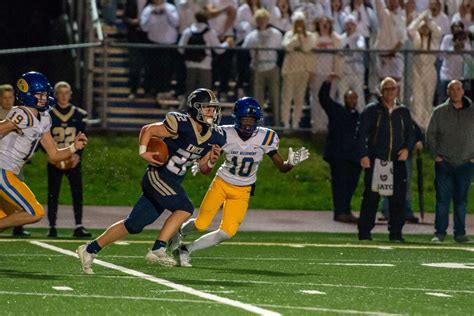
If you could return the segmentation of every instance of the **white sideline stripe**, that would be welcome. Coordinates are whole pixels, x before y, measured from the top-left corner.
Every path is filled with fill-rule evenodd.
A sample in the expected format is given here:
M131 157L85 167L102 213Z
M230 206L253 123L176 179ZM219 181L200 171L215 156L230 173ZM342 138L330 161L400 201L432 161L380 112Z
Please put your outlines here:
M405 315L403 314L395 314L382 312L364 311L352 310L334 309L318 307L313 307L291 306L278 305L268 304L259 304L259 306L274 308L280 308L300 310L311 311L332 312L344 314L360 314L365 315L388 316L394 316Z
M53 289L60 291L73 291L73 289L69 287L65 286L52 286Z
M378 244L369 245L365 244L316 244L312 243L304 244L298 243L254 242L224 242L219 245L255 246L265 246L288 247L294 247L299 248L304 247L335 248L369 248L378 249L385 246ZM423 245L391 245L387 247L398 249L409 249L432 250L460 250L474 252L474 247L463 247L432 245L433 246ZM49 243L84 243L84 240L58 239L54 240L48 239L35 239L34 241ZM22 239L18 238L16 239L0 238L0 242L18 242L33 241L30 239ZM131 244L150 244L150 241L140 240L127 240L125 241Z
M462 293L470 294L474 294L474 290L461 290L439 289L415 288L403 288L393 287L373 286L354 285L336 284L318 283L298 282L282 282L260 281L245 280L211 279L200 279L200 281L213 282L222 282L235 283L239 284L242 283L261 284L278 285L282 285L287 286L287 285L310 286L319 286L328 287L345 288L368 289L392 290L411 291L420 291L427 292L425 291L439 292Z
M0 294L7 295L33 296L50 297L67 297L87 299L93 298L94 299L118 299L125 300L148 301L162 301L167 302L190 303L196 303L214 305L218 305L219 303L211 301L184 299L161 298L155 297L145 297L123 296L88 295L69 294L61 293L42 293L22 292L4 291L0 291ZM262 304L258 304L259 306L266 307L313 311L318 311L335 312L343 314L358 314L369 315L392 316L396 316L401 314L392 314L380 312L371 312L351 310L334 309L314 307L293 306Z
M261 315L276 316L280 316L281 314L276 312L260 308L259 307L244 303L234 300L217 296L209 293L202 292L186 286L178 284L137 271L97 259L93 263L112 269L117 270L126 274L132 275L152 282L178 290L185 293L203 298L227 305L242 309L254 313ZM46 249L54 251L77 258L77 254L71 251L41 242L31 241L30 243Z

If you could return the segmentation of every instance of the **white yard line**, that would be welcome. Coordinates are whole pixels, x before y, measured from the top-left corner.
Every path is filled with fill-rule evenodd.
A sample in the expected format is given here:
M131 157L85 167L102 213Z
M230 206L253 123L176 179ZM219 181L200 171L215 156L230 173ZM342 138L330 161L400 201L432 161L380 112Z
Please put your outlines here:
M383 250L388 247L395 249L408 249L431 250L458 250L474 252L474 247L460 246L459 247L453 246L429 245L415 245L411 244L399 245L383 245L375 243L373 244L328 244L306 243L290 243L268 242L225 242L220 245L255 246L270 246L281 247L302 248L306 247L327 248L357 248L376 249ZM35 239L35 241L50 243L84 243L84 240L60 239ZM30 239L6 239L0 238L0 242L18 242L33 241ZM151 241L139 240L126 240L127 243L132 244L151 244Z
M196 296L223 304L242 309L259 315L278 316L282 314L261 308L253 305L207 293L185 286L171 282L167 280L159 278L131 269L100 260L96 259L93 264L98 265L140 278L146 280L181 291L181 292ZM31 241L30 243L38 246L47 249L77 258L77 254L71 251L45 243L36 241Z
M60 293L17 292L11 291L0 291L0 295L36 296L43 297L69 297L77 299L105 299L122 300L145 301L159 301L166 302L189 303L194 303L216 305L221 304L215 301L203 300L179 299L168 298L152 297L122 296L91 295L90 294L84 295ZM349 310L339 309L334 309L319 307L290 306L284 305L262 304L258 304L258 306L274 308L300 310L311 311L334 312L341 314L355 314L368 315L391 316L397 316L402 314L393 314L380 312Z
M4 291L0 291L0 294L5 295L35 296L39 296L44 297L48 296L53 297L68 297L89 299L90 298L104 299L125 300L151 301L179 302L194 303L212 304L219 305L219 303L213 301L205 300L177 299L170 298L148 297L122 296L112 296L100 295L86 294L82 295L78 294L54 293L25 292Z
M416 288L411 288L407 287L403 288L395 287L371 286L355 285L333 284L321 283L297 282L282 282L260 281L244 280L212 279L199 279L202 281L211 282L215 282L219 283L221 282L241 284L251 283L252 284L260 284L277 285L286 286L290 285L305 286L321 286L326 287L345 288L368 289L394 290L407 291L420 291L427 292L425 291L436 292L464 293L467 294L474 294L474 290L460 290L438 289Z
M381 312L366 311L350 310L338 309L334 309L319 307L314 307L292 306L278 305L268 304L259 304L259 306L275 308L280 308L300 310L311 311L330 312L342 314L358 314L365 315L388 316L395 316L406 315L404 314L396 314Z
M53 289L60 291L73 291L73 289L69 287L65 286L52 286Z

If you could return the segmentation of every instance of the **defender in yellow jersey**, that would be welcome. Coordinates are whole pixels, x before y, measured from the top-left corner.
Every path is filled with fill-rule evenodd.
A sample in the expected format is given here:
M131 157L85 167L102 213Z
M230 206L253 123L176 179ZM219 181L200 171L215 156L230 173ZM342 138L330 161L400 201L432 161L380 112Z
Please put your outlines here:
M39 204L34 195L25 183L19 180L17 176L25 162L31 158L40 141L50 160L57 162L69 158L75 151L83 148L87 143L87 137L81 133L77 135L73 144L66 148L58 149L49 131L51 124L51 118L47 112L54 103L51 86L48 80L43 74L36 72L29 72L22 75L16 85L16 98L21 105L13 107L5 120L0 121L0 210L7 215L0 219L0 232L14 226L38 222L44 215L43 207Z
M235 235L246 214L251 193L257 178L257 170L265 154L269 156L278 170L284 173L290 171L292 167L307 159L309 155L308 150L303 147L294 152L290 147L288 160L284 162L278 150L279 138L275 131L259 126L262 119L262 113L260 105L252 98L246 97L238 100L235 104L233 115L235 121L234 125L221 126L226 135L226 143L222 149L225 155L225 160L219 169L204 199L201 204L199 213L196 219L192 219L183 224L178 232L173 238L170 246L180 266L190 267L190 254L195 251L219 244ZM217 212L222 205L223 207L222 220L219 229L204 235L191 243L186 245L180 245L183 236L193 231L205 231L211 223Z

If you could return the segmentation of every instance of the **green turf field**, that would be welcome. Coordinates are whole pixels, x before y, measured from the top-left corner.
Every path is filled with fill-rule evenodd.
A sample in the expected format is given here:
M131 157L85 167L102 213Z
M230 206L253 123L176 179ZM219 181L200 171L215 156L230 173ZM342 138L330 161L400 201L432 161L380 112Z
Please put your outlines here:
M474 244L456 244L450 241L439 245L430 244L428 236L405 236L411 243L397 244L387 243L387 235L375 235L374 242L357 242L353 235L306 233L240 233L231 241L214 248L195 253L192 268L167 268L146 264L143 258L156 233L150 230L144 233L126 240L127 244L110 246L99 254L104 266L96 264L94 268L96 274L92 276L80 274L78 259L69 255L83 242L71 239L61 240L9 239L5 234L0 240L0 258L1 266L0 299L2 315L62 315L66 314L107 315L240 315L256 313L272 315L276 313L287 315L338 315L349 314L372 315L412 314L435 315L468 315L474 313ZM453 268L426 266L447 263ZM33 230L34 236L44 235L45 231Z
M250 208L271 209L332 210L332 205L329 166L322 158L324 142L324 137L309 137L305 138L281 135L280 150L284 159L287 158L288 147L292 146L296 148L302 146L309 148L311 155L309 159L296 167L290 173L284 174L278 172L268 157L264 159L260 167L255 195L250 202ZM136 201L141 192L140 182L146 166L145 162L138 157L137 135L111 135L107 136L89 135L89 146L84 153L83 165L84 183L84 204L89 205L133 205ZM26 165L25 170L26 181L41 203L45 204L47 199L47 180L45 155L40 152L35 155L31 164ZM198 207L213 177L200 175L193 178L189 173L183 184L194 205ZM426 151L423 156L425 185L425 206L427 213L434 210L433 160ZM67 180L64 178L60 198L60 204L71 204L71 196ZM360 209L363 188L361 176L358 189L354 195L352 206L355 211ZM413 209L418 212L418 195L416 187L416 175L412 179L411 187L413 194ZM474 190L470 190L468 212L474 212Z

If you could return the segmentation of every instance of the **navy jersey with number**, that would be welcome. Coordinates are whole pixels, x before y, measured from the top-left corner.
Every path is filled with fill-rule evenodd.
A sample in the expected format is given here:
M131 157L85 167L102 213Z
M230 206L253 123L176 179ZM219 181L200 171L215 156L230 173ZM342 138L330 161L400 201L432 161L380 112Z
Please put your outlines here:
M165 177L173 179L179 182L183 180L188 168L192 165L193 161L200 159L210 151L213 144L216 144L222 147L225 143L225 135L223 130L219 126L214 129L208 128L202 136L197 130L198 123L189 117L189 115L175 112L169 112L164 121L164 125L173 137L164 139L169 151L169 159L166 165L158 169L159 173Z
M165 139L169 153L169 159L166 165L159 167L149 166L142 180L142 185L143 193L146 198L155 208L156 214L160 214L165 208L172 212L176 210L182 210L193 214L194 208L192 203L181 185L188 168L192 165L194 160L198 160L205 156L211 149L212 144L216 144L222 147L225 143L225 133L221 128L217 127L215 129L207 128L203 135L197 131L198 123L192 119L189 115L175 112L171 112L167 114L163 123L166 128L173 136Z
M80 132L85 132L85 121L87 116L87 112L77 107L70 105L65 108L61 108L57 104L54 109L50 111L50 115L52 120L51 133L53 138L58 145L58 148L64 148L69 146L73 144L76 136ZM80 154L82 151L77 152Z

